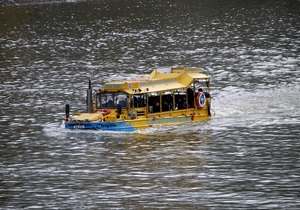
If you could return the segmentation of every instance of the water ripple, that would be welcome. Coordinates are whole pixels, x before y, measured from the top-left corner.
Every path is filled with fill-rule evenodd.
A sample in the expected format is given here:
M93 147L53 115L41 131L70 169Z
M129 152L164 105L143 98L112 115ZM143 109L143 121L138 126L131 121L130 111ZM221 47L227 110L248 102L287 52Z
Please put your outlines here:
M225 1L163 2L142 0L126 2L112 1L73 1L69 3L36 4L0 6L0 25L0 101L1 155L0 160L1 176L0 208L11 209L56 208L71 208L138 209L149 208L183 209L258 208L299 209L300 165L298 155L300 150L299 137L300 112L299 83L299 5L289 2L257 2L229 3ZM64 104L71 103L71 112L84 109L87 81L91 76L94 89L101 88L104 82L147 76L154 66L201 66L211 77L213 118L209 121L153 128L131 133L117 133L93 131L72 131L62 128L61 121L64 117Z

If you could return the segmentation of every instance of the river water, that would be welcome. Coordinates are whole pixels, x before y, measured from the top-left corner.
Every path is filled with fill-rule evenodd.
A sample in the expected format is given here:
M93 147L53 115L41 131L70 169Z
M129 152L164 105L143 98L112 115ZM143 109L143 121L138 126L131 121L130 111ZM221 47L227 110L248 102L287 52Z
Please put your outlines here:
M23 1L29 4L20 4L16 1L0 6L0 104L1 108L0 123L1 128L0 161L0 208L7 209L156 209L300 209L300 77L300 0L265 0L249 1L227 0L176 1L142 0L80 1L73 0L39 4L45 1ZM103 82L147 76L156 66L201 66L211 77L213 118L208 121L175 126L159 127L133 133L103 133L96 131L69 131L60 126L65 116L64 105L70 103L71 111L85 111L85 95L89 77L91 77L94 89L102 88Z

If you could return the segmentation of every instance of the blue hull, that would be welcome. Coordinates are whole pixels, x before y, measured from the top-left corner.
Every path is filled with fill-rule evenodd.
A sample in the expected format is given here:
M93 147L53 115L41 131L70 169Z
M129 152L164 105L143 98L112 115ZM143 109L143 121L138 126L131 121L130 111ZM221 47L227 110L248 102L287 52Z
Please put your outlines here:
M126 132L132 132L134 131L134 127L129 125L127 125L123 122L119 121L121 122L66 122L65 124L65 128L70 129L83 129L102 130L107 131Z

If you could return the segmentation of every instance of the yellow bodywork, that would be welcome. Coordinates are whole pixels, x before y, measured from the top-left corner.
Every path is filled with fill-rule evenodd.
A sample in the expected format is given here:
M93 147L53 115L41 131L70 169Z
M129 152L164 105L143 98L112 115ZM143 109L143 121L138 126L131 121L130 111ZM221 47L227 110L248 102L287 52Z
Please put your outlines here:
M73 119L73 121L79 121L86 122L99 121L100 117L102 120L101 116L102 117L104 116L100 113L76 113L78 114L76 118Z

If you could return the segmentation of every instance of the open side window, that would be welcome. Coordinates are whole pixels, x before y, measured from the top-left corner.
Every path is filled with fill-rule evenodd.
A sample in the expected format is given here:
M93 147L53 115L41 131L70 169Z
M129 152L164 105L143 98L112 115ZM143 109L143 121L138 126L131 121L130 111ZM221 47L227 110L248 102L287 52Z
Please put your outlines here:
M151 113L160 112L161 110L161 106L160 93L150 93L148 96L148 101L149 113Z
M169 91L170 92L163 92L162 95L162 112L174 110L175 106L174 108L173 93Z
M135 108L137 108L146 107L147 101L147 95L145 94L134 94L136 95L132 95L130 105L130 107Z
M175 104L175 109L179 110L181 109L185 109L187 108L186 97L186 90L178 90L174 92Z

